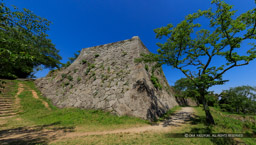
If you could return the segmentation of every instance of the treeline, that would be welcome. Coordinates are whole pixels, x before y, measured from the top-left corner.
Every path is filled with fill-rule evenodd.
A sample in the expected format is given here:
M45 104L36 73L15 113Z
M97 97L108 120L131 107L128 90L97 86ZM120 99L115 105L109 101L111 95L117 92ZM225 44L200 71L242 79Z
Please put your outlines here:
M222 91L220 94L216 94L212 92L208 92L206 96L207 102L209 106L220 108L223 111L240 114L256 114L256 87L248 86L237 86L239 87L234 87L227 90ZM173 86L175 93L175 97L179 97L188 98L186 97L193 98L198 104L202 104L202 99L201 99L197 89L196 88L190 80L185 78L183 78L177 81L176 81L174 86Z
M55 46L49 38L47 32L51 23L51 22L46 19L36 15L31 11L27 9L23 9L21 10L15 7L8 7L0 0L0 59L1 57L0 66L0 78L6 78L10 79L21 78L25 78L33 75L34 71L45 68L56 68L60 67L61 63L60 64L61 56L58 54L59 52L55 47Z
M219 103L219 107L224 111L241 114L256 114L256 89L255 87L247 86L241 86L237 87L231 88L228 90L223 91L219 96L220 98Z

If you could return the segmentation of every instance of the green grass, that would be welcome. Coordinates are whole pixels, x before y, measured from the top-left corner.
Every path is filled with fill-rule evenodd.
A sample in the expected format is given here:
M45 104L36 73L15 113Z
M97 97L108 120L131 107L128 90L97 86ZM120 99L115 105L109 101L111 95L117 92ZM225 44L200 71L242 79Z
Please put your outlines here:
M23 112L17 116L23 118L20 122L10 118L3 128L16 128L20 126L31 126L38 125L40 126L53 124L54 127L78 127L77 132L100 131L117 129L120 128L133 127L137 125L147 125L146 121L136 118L125 116L119 117L106 112L93 110L85 110L73 108L60 109L51 104L51 101L42 96L35 86L33 82L23 81L11 81L10 91L6 92L9 96L13 96L17 93L18 83L23 83L25 87L24 91L19 96L21 100L21 105ZM211 108L213 116L217 125L211 126L207 126L205 120L205 114L201 107L194 107L196 115L190 124L185 125L180 128L175 128L169 132L148 132L131 134L127 133L119 134L99 135L69 138L63 139L51 144L119 144L151 144L155 145L162 144L187 145L225 145L234 144L237 139L249 145L254 145L256 141L255 138L241 138L239 139L227 138L172 138L168 135L171 133L247 133L251 133L255 132L255 123L245 121L245 122L229 117L225 117L221 116L220 111L214 108ZM33 98L30 89L34 89L40 98L48 103L52 111L50 111L38 100ZM166 116L171 115L182 108L177 106L167 112ZM229 113L228 115L235 115ZM222 112L222 114L228 114Z
M39 100L33 98L31 92L26 89L21 93L19 97L21 98L21 104L23 111L21 115L21 117L27 120L32 121L37 125L55 124L59 126L65 126L67 127L80 125L97 126L109 126L114 125L137 124L146 124L147 122L141 119L125 116L119 117L115 115L111 114L107 112L92 110L84 110L76 108L70 108L60 109L53 106L49 100L41 96L40 93L35 87L33 82L24 82L25 84L36 91L41 99L45 100L49 105L51 109L51 111L50 111L46 108L44 106Z
M194 107L194 108L197 112L197 116L194 120L193 123L197 125L196 126L191 128L191 130L187 133L251 133L255 132L255 124L245 121L245 122L229 117L221 116L219 111L213 108L210 109L212 110L211 112L215 120L216 125L208 126L204 124L206 124L205 119L205 115L203 110L199 107ZM235 140L232 138L216 138L212 139L209 139L215 144L220 144L227 145L235 143ZM255 138L242 138L238 139L246 143L247 144L251 145L255 144L256 140Z
M230 127L235 127L238 129L237 132L238 133L244 132L242 127L243 122L234 120L231 118L224 118L213 112L212 114L214 117L217 124L214 126L207 126L205 120L205 114L201 107L194 107L196 113L196 117L192 120L191 124L185 125L182 128L170 130L170 132L166 133L149 132L134 134L130 134L126 133L122 134L101 135L97 135L80 137L69 138L50 144L55 145L65 144L68 145L91 144L149 144L156 145L160 144L175 145L229 145L234 144L237 142L231 138L172 138L168 135L171 133L235 133ZM239 140L242 141L249 145L255 145L255 139L251 138L243 138ZM172 114L180 109L180 107L175 107L168 112ZM230 125L227 125L228 121Z
M18 91L18 86L17 81L13 80L2 80L5 82L4 87L4 92L0 93L0 96L7 97L14 97L15 95Z
M147 133L135 134L130 134L126 133L122 134L114 134L101 136L99 135L91 136L77 137L66 139L63 140L58 142L52 143L49 144L52 145L77 145L92 144L99 145L97 144L104 145L132 145L182 145L200 145L199 143L201 143L201 145L213 145L214 144L207 139L200 139L200 142L198 139L192 138L194 139L182 138L171 138L166 136L166 134L162 133L153 133L145 132Z

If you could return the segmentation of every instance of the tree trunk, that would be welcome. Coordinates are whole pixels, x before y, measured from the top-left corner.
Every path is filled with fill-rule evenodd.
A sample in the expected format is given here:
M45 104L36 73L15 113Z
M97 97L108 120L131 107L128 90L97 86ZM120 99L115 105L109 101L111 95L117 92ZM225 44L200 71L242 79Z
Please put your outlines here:
M215 123L215 122L210 112L210 109L209 109L207 101L205 97L205 93L203 91L201 94L203 105L203 106L205 113L206 117L206 121L208 125L214 125Z

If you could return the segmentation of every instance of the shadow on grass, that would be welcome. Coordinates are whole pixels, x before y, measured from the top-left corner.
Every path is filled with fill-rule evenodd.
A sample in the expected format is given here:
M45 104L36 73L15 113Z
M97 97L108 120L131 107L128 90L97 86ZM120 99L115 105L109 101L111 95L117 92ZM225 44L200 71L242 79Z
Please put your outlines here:
M206 121L206 117L204 116L193 115L193 117L191 119L191 124L194 125L199 124L203 124L207 126L208 125Z
M216 145L234 145L238 143L238 142L233 139L233 138L224 137L222 138L209 138L212 143ZM196 128L192 128L190 132L188 133L199 134L209 134L213 133L212 131L212 127L210 126L206 126L208 127ZM222 133L220 134L224 134L226 133Z
M184 132L186 133L191 134L209 134L214 133L212 129L213 126L211 126L207 125L207 124L206 120L204 116L202 116L192 115L194 116L190 118L190 124L195 125L200 124L204 124L204 127L196 127L190 128L192 129L188 132ZM239 142L235 141L234 138L208 138L213 144L218 145L232 145L239 144ZM168 134L167 132L166 137L168 137L172 136L172 134ZM202 138L198 138L199 140ZM200 144L200 140L199 143L197 144Z
M49 140L53 140L58 136L62 134L60 133L66 132L70 132L74 131L74 127L57 127L54 125L58 125L61 123L59 122L55 122L55 123L44 125L35 126L31 127L22 127L11 129L4 130L0 131L0 144L17 145L24 145L43 144L41 145L48 144Z

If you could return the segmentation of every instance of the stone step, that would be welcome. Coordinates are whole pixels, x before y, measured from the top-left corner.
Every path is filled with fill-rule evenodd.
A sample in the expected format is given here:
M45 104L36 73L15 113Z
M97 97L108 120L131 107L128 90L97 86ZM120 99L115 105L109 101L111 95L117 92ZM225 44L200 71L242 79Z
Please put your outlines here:
M14 102L0 102L0 106L3 104L14 104Z
M4 97L0 96L0 101L1 99L5 99L12 100L16 98L14 97Z
M0 114L0 117L5 117L17 115L17 113L11 113L7 114Z
M9 101L10 102L16 100L14 99L0 99L0 102L4 102Z
M14 102L14 99L10 100L5 100L7 99L3 100L4 99L0 100L0 102Z
M0 110L7 109L11 109L15 107L11 106L0 106Z
M0 106L0 110L7 109L12 109L14 107L12 106Z
M1 109L0 114L11 113L15 112L17 111L12 109L10 110L2 110Z
M12 109L8 110L0 110L0 114L6 114L18 112L16 110Z
M14 97L6 96L0 96L0 99L16 99Z
M15 103L9 102L0 102L0 106L13 105Z
M0 103L0 107L3 106L11 106L15 103Z
M7 97L3 96L0 96L0 99L15 99L15 97L11 97L5 96Z

